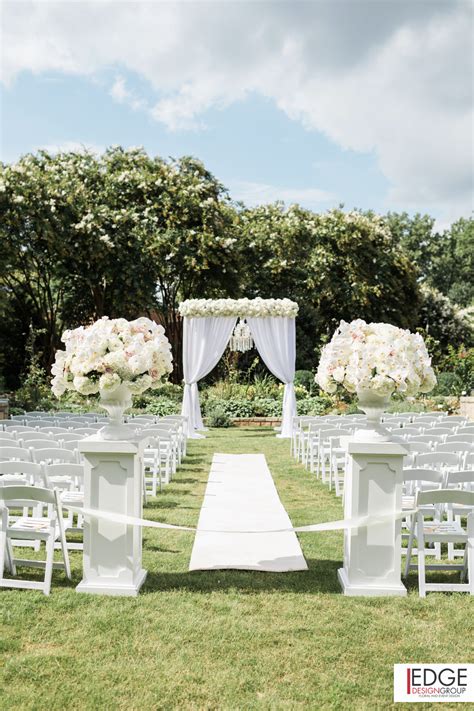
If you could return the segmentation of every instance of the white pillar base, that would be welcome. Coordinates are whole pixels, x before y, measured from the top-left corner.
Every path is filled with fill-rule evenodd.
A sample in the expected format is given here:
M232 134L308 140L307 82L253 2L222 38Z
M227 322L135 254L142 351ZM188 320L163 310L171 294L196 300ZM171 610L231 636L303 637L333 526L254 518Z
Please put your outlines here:
M117 579L110 579L108 583L106 578L102 578L100 583L90 583L86 581L81 581L76 588L77 592L96 594L104 594L114 596L130 596L137 597L141 587L145 581L147 574L147 570L141 569L136 577L136 580L130 584L122 583L124 584L117 583Z
M344 595L349 596L362 596L366 597L387 596L407 596L407 589L403 584L390 586L382 583L378 584L372 583L370 586L357 584L351 584L348 579L346 571L343 567L338 570L338 579Z
M143 488L143 449L148 439L129 441L103 440L95 435L78 442L85 461L84 508L138 518L142 518ZM142 527L100 518L86 517L84 527L83 579L75 590L84 593L123 596L137 596L146 576L146 572L142 567Z
M361 442L348 437L342 442L348 455L345 479L345 519L357 519L367 517L393 514L393 518L372 526L346 530L344 536L344 567L338 571L338 578L344 594L348 596L406 596L407 592L401 580L401 520L396 517L402 506L402 478L403 458L408 452L400 444L393 442Z

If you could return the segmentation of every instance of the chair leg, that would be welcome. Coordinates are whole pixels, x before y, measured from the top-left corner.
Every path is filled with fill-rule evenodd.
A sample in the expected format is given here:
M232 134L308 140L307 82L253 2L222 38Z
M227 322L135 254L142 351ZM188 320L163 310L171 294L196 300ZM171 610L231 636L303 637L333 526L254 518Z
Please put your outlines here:
M65 529L64 528L64 523L61 521L59 521L60 543L64 565L66 575L69 580L71 579L71 572L68 551ZM53 550L54 548L54 540L53 542Z
M474 595L474 513L471 512L467 518L467 527L468 539L466 543L467 573L468 573L469 591L470 595Z
M53 567L54 551L54 527L51 527L50 534L46 542L46 559L43 591L46 596L50 594Z
M418 514L417 530L418 552L418 574L419 596L422 597L426 597L426 579L425 556L425 544L423 532L423 515Z
M405 568L403 577L406 578L409 574L413 544L415 531L416 521L416 517L412 516L411 526L410 531L408 545L406 555Z

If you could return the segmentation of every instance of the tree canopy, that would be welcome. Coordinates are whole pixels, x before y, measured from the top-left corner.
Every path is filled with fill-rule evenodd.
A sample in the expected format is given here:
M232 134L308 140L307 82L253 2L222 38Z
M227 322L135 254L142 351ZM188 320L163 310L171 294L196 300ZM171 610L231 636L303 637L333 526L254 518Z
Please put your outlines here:
M224 186L195 158L168 159L148 156L144 150L113 147L101 155L79 152L27 154L15 164L0 166L0 256L3 267L0 277L0 310L5 326L0 342L0 363L9 387L14 387L25 364L25 345L33 332L34 347L45 370L50 366L63 329L104 316L132 318L150 314L162 322L172 342L176 364L175 379L180 380L181 323L177 308L179 301L192 297L241 296L288 297L300 303L300 315L297 321L298 367L314 368L317 352L341 318L385 321L408 328L421 327L436 332L433 313L443 314L441 331L445 343L452 337L458 342L469 337L452 299L465 307L473 303L473 220L461 219L440 235L434 231L433 217L391 213L386 216L335 209L321 215L294 205L287 208L281 203L249 208L232 202ZM432 291L420 291L421 283Z

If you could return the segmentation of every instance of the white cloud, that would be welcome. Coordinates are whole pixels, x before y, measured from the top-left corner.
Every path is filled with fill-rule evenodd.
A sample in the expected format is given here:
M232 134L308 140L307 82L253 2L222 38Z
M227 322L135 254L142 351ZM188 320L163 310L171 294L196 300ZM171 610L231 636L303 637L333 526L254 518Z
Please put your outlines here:
M445 214L468 214L472 208L473 141L472 136L472 6L469 0L320 0L313 2L254 2L223 0L216 2L111 2L107 0L91 2L3 2L3 81L8 84L22 71L57 71L93 77L113 67L139 75L148 85L153 96L145 99L130 90L119 74L110 91L115 100L144 111L173 130L201 128L208 109L225 107L254 93L274 101L291 119L301 122L308 130L319 130L343 148L358 151L373 151L390 186L386 207L438 209Z
M147 102L142 99L137 98L136 94L128 89L124 78L120 76L117 76L109 92L110 95L116 102L129 105L134 110L138 110L147 108Z
M261 183L243 181L239 181L230 185L230 193L233 199L241 201L250 206L271 202L282 201L289 205L297 203L310 209L320 208L322 203L333 202L337 198L333 194L324 190L316 188L294 188L282 187Z

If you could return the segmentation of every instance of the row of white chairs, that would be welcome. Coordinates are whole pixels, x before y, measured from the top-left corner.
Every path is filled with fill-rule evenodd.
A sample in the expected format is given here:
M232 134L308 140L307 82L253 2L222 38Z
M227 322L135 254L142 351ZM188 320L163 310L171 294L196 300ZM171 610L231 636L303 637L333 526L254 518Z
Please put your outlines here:
M460 492L460 499L474 491L474 437L463 419L455 419L446 431L431 434L430 428L418 427L407 419L405 428L398 423L392 431L393 437L408 449L409 453L405 460L403 505L406 510L412 510L418 499L427 501L430 493L427 489L435 489L451 492L445 495L449 502L443 507L439 502L435 506L427 503L422 507L421 516L407 516L404 524L409 546L403 551L406 555L405 576L413 567L418 567L420 596L431 590L464 590L474 594L474 562L469 552L474 544L471 532L462 526L462 519L468 516L471 522L474 515L471 508L464 504L455 506L453 498ZM341 446L341 438L353 434L354 430L365 427L364 416L315 417L295 418L291 448L293 454L309 469L335 490L336 495L343 497L347 459L345 451ZM448 563L450 570L461 570L461 583L450 582L437 585L426 582L426 569L445 569L446 564L426 565L426 556L431 555L441 558L441 542L447 543L449 561L464 555L463 565L458 566ZM410 562L418 550L413 546L416 539L422 551L415 566ZM456 548L455 543L463 543L463 549ZM469 567L469 582L465 582ZM440 498L437 491L433 496ZM427 435L419 434L423 430Z
M80 429L58 428L49 423L43 426L38 418L39 427L18 424L4 429L0 436L0 587L23 587L42 590L47 595L50 591L52 569L58 566L53 560L55 546L63 551L63 567L70 578L68 550L82 548L82 543L67 540L66 533L81 533L83 521L80 515L74 515L69 507L83 505L84 464L77 450L78 441L102 427L103 423L91 423L91 427ZM149 436L149 446L145 449L143 487L145 500L148 491L155 495L162 485L170 481L186 453L186 419L178 416L165 418L143 418L128 424L131 435ZM36 551L43 541L46 545L46 561L37 561L15 558L13 548L33 545ZM18 579L16 568L22 565L45 568L45 577L42 583ZM15 576L5 579L4 570ZM12 509L20 509L20 516L17 510L12 516Z

